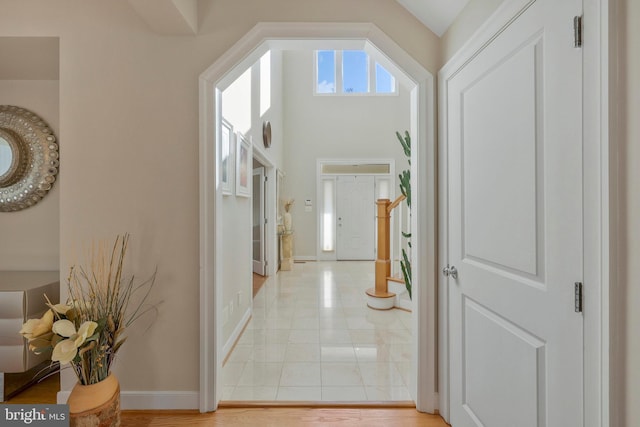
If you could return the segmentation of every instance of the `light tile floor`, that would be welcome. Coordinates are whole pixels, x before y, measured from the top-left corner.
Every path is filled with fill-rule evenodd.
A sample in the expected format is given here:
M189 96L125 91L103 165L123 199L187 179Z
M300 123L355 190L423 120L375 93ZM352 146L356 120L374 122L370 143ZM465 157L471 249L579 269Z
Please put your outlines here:
M365 290L374 285L374 262L346 262L296 262L292 271L282 271L268 279L254 299L253 316L223 368L223 400L350 401L411 401L408 389L411 362L411 313L402 310L378 311L366 307Z

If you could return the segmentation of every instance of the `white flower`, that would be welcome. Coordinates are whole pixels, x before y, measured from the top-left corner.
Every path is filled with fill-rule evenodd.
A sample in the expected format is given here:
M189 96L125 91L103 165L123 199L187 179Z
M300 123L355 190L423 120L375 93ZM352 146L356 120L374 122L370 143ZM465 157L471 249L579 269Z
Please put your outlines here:
M75 357L80 347L85 343L87 339L93 335L98 325L95 321L87 321L82 324L77 332L74 325L70 320L63 319L55 322L52 329L55 334L68 338L59 342L53 349L51 360L58 361L63 364L70 363Z
M66 319L62 319L54 322L52 328L53 332L61 336L69 338L76 333L75 325L70 321Z
M73 307L68 305L62 304L48 304L51 309L52 309L59 314L66 315L69 310L73 308Z
M29 319L23 326L19 333L29 340L32 340L38 337L46 334L50 332L52 328L53 322L53 313L51 310L47 310L43 316L39 319Z
M71 362L75 357L77 353L77 348L73 340L67 339L61 341L54 347L51 358L52 361L58 361L62 364L67 364Z
M85 321L80 327L78 331L75 340L75 344L77 348L83 345L87 338L91 337L94 333L98 325L96 322L90 321Z

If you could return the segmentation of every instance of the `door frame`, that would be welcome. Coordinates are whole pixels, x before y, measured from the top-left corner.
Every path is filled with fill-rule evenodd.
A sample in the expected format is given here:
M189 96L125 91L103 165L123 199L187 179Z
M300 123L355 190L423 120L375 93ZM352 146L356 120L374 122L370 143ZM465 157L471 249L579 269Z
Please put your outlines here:
M322 241L323 228L322 213L324 210L324 202L322 184L325 179L333 179L337 188L337 177L341 175L374 176L377 192L378 178L388 178L390 181L390 191L396 188L394 185L396 177L395 168L395 159L391 158L320 158L316 160L316 190L317 212L316 217L317 231L316 260L321 261L337 261L337 246L335 220L334 223L334 250L329 252L323 250ZM330 173L323 173L321 168L325 165L365 165L368 164L389 164L389 173L385 174L347 173L342 174ZM334 208L336 204L337 191L334 195ZM391 241L394 241L394 230L392 229ZM376 234L376 242L377 240L377 227L374 227Z
M422 214L412 216L412 229L416 235L412 258L422 262L414 262L414 303L416 308L412 314L413 332L412 371L410 388L418 410L424 412L436 412L439 400L437 388L436 322L437 312L435 287L436 265L436 162L435 139L435 80L433 75L375 25L367 23L259 23L222 55L199 76L200 105L199 110L200 137L199 152L200 176L199 218L200 226L200 366L199 408L202 413L216 410L222 393L221 375L222 361L222 322L217 321L221 314L222 294L221 255L224 245L215 238L221 234L223 224L221 210L220 168L218 168L221 89L232 82L236 71L245 70L271 48L289 49L301 46L331 46L332 42L340 49L348 42L355 49L364 49L372 53L383 66L411 84L411 112L412 122L409 130L416 140L412 152L411 174L416 210Z
M267 180L264 193L265 203L265 213L267 221L265 228L265 248L265 261L267 265L265 270L266 276L276 275L278 267L277 256L278 252L277 233L277 202L276 197L277 171L275 164L261 144L253 144L252 149L253 157L264 166L264 173Z
M612 46L609 38L610 0L583 1L584 28L583 57L583 133L584 189L583 195L584 223L584 267L583 278L585 286L584 328L584 418L586 427L609 426L609 320L609 291L615 282L610 267L615 236L611 232L610 217L614 217L616 185L610 174L616 169L609 165L615 158L615 149L609 129L609 52ZM447 111L448 82L465 65L514 19L530 6L536 0L506 0L438 73L438 112ZM439 411L445 420L450 420L449 353L448 279L438 273L438 324L439 388L440 394ZM447 117L440 113L438 148L438 208L439 272L446 266L448 249L448 153Z
M267 254L267 223L270 227L273 221L269 221L269 218L267 206L267 190L268 177L266 181L267 174L266 167L263 165L252 170L252 179L257 175L263 178L260 182L262 197L261 196L260 207L261 210L260 215L261 219L260 230L260 240L262 255L262 261L264 265L260 267L264 277L270 276L267 267L270 266ZM255 210L255 194L256 188L254 184L252 187L252 206ZM257 261L252 256L253 266L253 272L255 273ZM254 160L259 160L255 157L254 155ZM255 227L254 223L251 227Z

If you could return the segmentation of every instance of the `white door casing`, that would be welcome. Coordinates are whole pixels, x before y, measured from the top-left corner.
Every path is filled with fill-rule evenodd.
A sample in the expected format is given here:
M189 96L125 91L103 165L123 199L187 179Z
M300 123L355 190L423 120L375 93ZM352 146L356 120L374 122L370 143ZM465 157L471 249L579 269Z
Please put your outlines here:
M266 264L265 247L266 243L265 234L266 217L265 200L265 189L266 185L265 176L265 171L264 167L258 167L253 170L253 184L252 188L253 198L253 226L252 230L253 252L253 272L262 276L266 276Z
M448 264L457 268L457 278L449 277L450 412L452 424L457 427L485 425L490 427L583 425L583 314L574 312L574 283L583 281L582 121L581 50L573 48L569 28L574 16L581 13L581 1L537 0L528 4L523 12L447 81L448 195Z
M375 260L375 181L374 176L361 175L337 176L336 194L336 203L337 221L336 226L337 260Z

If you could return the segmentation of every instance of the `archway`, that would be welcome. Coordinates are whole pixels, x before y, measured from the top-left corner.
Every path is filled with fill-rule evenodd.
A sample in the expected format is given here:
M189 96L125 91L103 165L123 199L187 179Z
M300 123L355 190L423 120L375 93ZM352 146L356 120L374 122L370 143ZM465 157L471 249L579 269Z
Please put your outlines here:
M218 168L218 148L221 90L235 79L238 71L246 69L270 49L323 44L349 41L356 48L379 52L384 66L398 71L412 82L414 88L411 94L411 133L416 140L412 154L412 185L416 215L411 216L414 233L414 260L413 323L414 338L412 395L419 411L432 412L437 409L436 324L436 176L434 80L432 75L405 51L373 24L293 23L259 23L200 76L200 403L200 412L215 411L221 396L220 375L222 360L222 322L216 321L219 317L222 285L220 256L221 242L216 240L222 229L220 175Z

